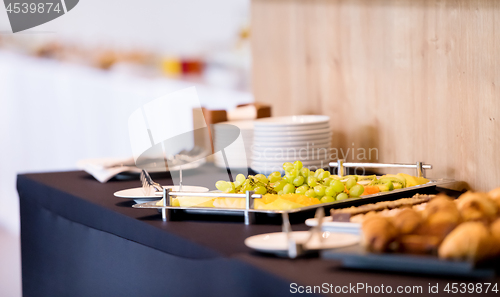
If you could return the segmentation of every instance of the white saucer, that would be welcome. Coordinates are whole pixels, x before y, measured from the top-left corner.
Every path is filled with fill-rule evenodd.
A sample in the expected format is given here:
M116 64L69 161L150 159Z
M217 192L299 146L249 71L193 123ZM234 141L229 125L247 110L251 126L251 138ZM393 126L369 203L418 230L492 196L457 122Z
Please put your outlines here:
M331 117L319 115L300 115L298 116L292 116L272 117L259 119L254 122L254 127L263 127L261 126L270 127L301 126L323 123L328 123Z
M257 235L246 238L244 242L246 246L261 252L278 254L279 255L286 255L288 250L287 235L283 232L276 232L274 233L270 233ZM356 244L360 242L360 236L352 234L340 233L322 232L323 241L321 243L318 237L314 237L307 243L306 248L309 250L320 250L344 247ZM295 231L291 233L297 243L305 242L309 236L309 231Z
M323 219L322 228L323 231L336 232L340 233L361 234L361 224L359 223L344 222L332 221L332 217L328 216ZM318 222L316 218L306 219L305 224L308 226L312 227L316 226Z
M260 131L255 131L254 136L254 137L258 138L263 137L292 137L319 135L327 135L331 132L329 128L323 128L321 129L304 130L300 131L289 131L285 132L279 131L280 132Z
M141 203L143 202L160 200L161 198L158 194L157 196L155 191L151 191L150 195L145 195L141 186L137 188L127 189L115 192L114 196L121 198L132 199L137 202ZM209 189L205 187L195 186L191 186L183 185L182 188L183 192L200 192L200 193L209 191ZM174 191L178 191L179 186L164 186L164 188L168 188Z

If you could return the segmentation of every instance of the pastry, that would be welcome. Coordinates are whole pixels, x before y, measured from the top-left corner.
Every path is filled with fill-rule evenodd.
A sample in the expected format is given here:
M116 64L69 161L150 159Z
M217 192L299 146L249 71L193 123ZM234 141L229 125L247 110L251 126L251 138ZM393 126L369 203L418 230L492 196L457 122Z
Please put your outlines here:
M439 245L441 241L437 236L427 235L419 235L411 234L409 235L405 235L401 236L398 240L399 244L399 251L404 253L421 254L429 254L429 253L433 254L437 252Z
M361 243L368 251L381 253L387 251L390 245L398 235L397 229L393 225L389 219L378 215L373 215L364 220L362 227L362 239Z
M488 192L488 194L489 198L495 202L499 210L500 208L500 187L495 189Z
M393 224L400 234L409 234L418 228L423 221L422 215L416 211L410 208L405 208L400 211L397 215L392 218L392 222Z
M468 260L476 262L486 258L491 255L491 251L494 244L487 227L482 222L465 222L460 225L451 232L444 240L440 246L438 252L439 257L443 259L464 260Z
M467 192L461 195L457 200L457 206L462 216L465 221L483 221L488 222L493 221L496 217L498 209L497 205L490 199L487 193L476 192L476 193L471 192Z

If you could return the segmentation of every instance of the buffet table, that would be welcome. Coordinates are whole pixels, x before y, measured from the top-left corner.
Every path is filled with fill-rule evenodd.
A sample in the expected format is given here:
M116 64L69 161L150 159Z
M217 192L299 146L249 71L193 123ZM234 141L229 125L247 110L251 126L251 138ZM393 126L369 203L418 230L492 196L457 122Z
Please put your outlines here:
M339 262L311 257L297 260L283 259L254 252L244 245L244 239L255 234L281 231L280 224L243 225L243 218L189 216L180 221L163 222L157 209L132 209L133 201L112 196L115 191L141 186L138 179L113 180L103 185L83 171L46 173L18 175L17 185L20 199L23 291L25 296L284 296L308 287L298 286L322 286L326 284L341 288L343 294L371 295L369 291L354 289L361 284L368 286L392 286L394 291L399 286L422 286L424 291L408 295L428 295L429 284L439 286L439 293L434 295L448 294L442 290L447 283L474 282L476 280L341 269ZM203 186L213 188L215 181L226 178L227 172L209 165L184 173L184 180L187 185L199 175L205 175ZM164 185L172 184L168 176L154 179ZM292 225L293 230L308 230L304 223ZM500 284L500 277L480 281ZM497 295L491 291L484 295ZM317 290L315 295L325 295Z

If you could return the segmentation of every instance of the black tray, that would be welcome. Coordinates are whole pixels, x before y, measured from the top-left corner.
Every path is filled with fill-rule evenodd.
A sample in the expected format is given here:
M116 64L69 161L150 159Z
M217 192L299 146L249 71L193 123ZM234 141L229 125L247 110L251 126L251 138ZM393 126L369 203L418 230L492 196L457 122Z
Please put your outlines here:
M345 268L401 272L423 274L430 274L444 276L457 276L475 278L490 278L495 276L495 269L491 267L492 263L489 263L487 267L477 266L470 262L464 261L455 261L443 260L431 255L422 255L402 254L392 253L376 254L365 251L359 244L353 246L330 250L326 250L321 253L322 258L340 260Z

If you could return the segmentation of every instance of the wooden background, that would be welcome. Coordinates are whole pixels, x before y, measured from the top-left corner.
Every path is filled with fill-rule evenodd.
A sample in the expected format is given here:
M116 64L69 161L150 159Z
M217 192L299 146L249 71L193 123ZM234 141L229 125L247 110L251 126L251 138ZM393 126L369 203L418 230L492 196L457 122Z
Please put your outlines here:
M273 115L312 114L330 115L333 132L333 146L345 153L348 148L361 149L377 148L379 162L410 162L423 161L435 167L426 174L432 177L447 177L467 182L472 189L485 191L500 186L500 1L494 0L343 0L252 0L253 88L256 100L273 104ZM348 160L363 161L361 157L349 155ZM372 154L371 162L378 159Z

